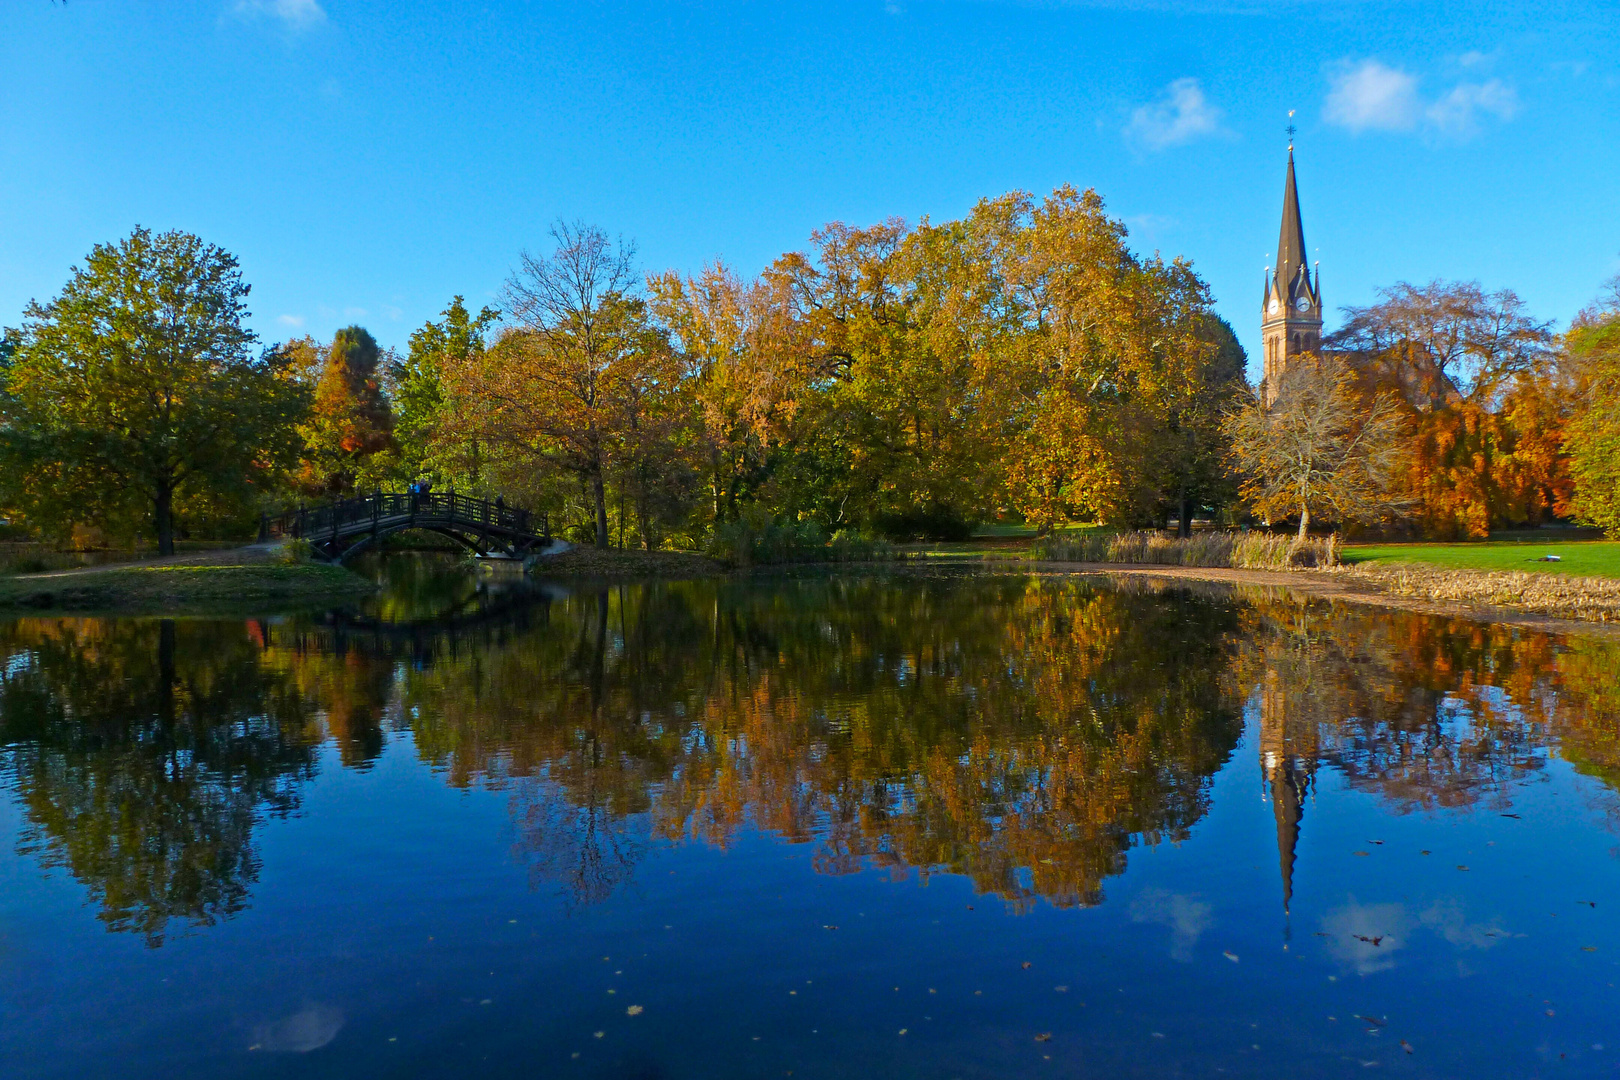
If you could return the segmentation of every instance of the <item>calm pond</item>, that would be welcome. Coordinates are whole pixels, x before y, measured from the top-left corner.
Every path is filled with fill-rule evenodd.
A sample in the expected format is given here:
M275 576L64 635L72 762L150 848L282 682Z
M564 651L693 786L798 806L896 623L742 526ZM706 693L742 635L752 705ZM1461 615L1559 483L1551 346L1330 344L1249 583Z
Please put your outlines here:
M430 560L396 557L378 568L390 588L366 613L241 621L30 618L0 623L0 1076L19 1077L1069 1077L1611 1076L1620 1064L1620 644L1249 592L1134 586L1060 577L852 575L600 586L487 579Z

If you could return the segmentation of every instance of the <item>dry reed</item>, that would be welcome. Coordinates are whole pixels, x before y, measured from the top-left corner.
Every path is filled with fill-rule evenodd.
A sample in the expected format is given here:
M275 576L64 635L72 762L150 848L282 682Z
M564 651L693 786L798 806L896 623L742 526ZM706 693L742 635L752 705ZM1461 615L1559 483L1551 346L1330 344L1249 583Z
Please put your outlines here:
M1333 567L1340 563L1337 536L1299 541L1297 537L1254 531L1208 531L1185 538L1170 537L1160 533L1143 531L1117 534L1094 533L1048 538L1036 546L1036 558L1058 561L1279 570L1306 567Z

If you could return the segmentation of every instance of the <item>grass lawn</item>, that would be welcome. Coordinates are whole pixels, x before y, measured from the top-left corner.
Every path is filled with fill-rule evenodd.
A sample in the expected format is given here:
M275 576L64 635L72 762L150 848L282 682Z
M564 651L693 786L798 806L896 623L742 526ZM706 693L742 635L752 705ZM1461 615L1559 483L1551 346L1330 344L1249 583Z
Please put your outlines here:
M1346 545L1341 554L1346 563L1385 565L1400 563L1419 563L1447 568L1541 572L1580 576L1620 577L1620 541L1586 540L1556 541L1526 539L1448 543L1391 543ZM1560 562L1535 562L1543 555L1557 555Z

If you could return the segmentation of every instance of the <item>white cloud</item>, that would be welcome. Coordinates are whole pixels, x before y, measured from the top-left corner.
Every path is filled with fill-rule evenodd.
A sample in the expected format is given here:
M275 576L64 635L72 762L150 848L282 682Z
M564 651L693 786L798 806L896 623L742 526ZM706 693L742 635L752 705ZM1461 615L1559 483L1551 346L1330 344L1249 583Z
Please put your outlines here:
M368 309L356 306L343 308L343 314L345 318L357 318L366 317L369 313Z
M1358 65L1343 65L1329 73L1330 88L1324 111L1327 120L1356 132L1368 130L1406 131L1416 126L1421 112L1416 77L1370 59Z
M1158 923L1169 927L1172 932L1171 957L1180 962L1190 962L1193 958L1193 950L1202 934L1212 926L1211 906L1188 895L1173 893L1162 889L1150 888L1145 890L1131 903L1130 914L1134 923Z
M259 17L269 17L278 20L288 29L296 31L309 29L326 21L326 13L317 0L235 0L233 9L238 16L250 18Z
M1324 119L1358 134L1367 131L1411 132L1419 129L1434 137L1462 140L1478 134L1485 119L1511 120L1521 109L1515 89L1498 78L1460 82L1434 100L1425 101L1416 76L1370 58L1357 64L1344 63L1328 70L1329 91L1324 108ZM1489 61L1483 54L1469 53L1458 61L1463 67L1477 67Z
M1467 138L1479 133L1481 115L1488 115L1504 121L1511 120L1519 111L1519 101L1515 89L1494 78L1482 83L1461 83L1428 107L1425 114L1428 121L1440 135L1456 138Z
M1197 79L1181 78L1170 83L1156 103L1141 106L1134 110L1124 132L1129 140L1154 150L1182 144L1203 136L1216 134L1221 131L1221 110L1208 101Z
M304 326L305 322L305 317L301 315L287 314L283 314L278 317L277 321L286 326L294 328L300 328Z

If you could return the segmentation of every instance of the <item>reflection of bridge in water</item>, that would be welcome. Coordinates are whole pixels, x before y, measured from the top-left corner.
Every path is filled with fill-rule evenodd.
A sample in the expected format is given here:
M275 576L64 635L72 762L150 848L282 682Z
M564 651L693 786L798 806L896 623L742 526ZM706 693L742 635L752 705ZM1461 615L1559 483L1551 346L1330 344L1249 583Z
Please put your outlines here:
M567 591L552 585L532 585L503 590L493 594L483 593L427 618L402 621L349 612L331 612L320 620L253 620L253 631L261 645L337 656L355 655L384 660L426 663L442 657L454 658L465 649L479 650L501 645L549 623L552 603L567 596Z
M448 493L376 493L309 508L302 507L264 521L261 531L265 538L280 536L307 539L318 558L343 561L397 532L414 529L441 534L480 555L500 554L513 558L539 551L550 543L548 515L507 507L499 500L489 501Z

